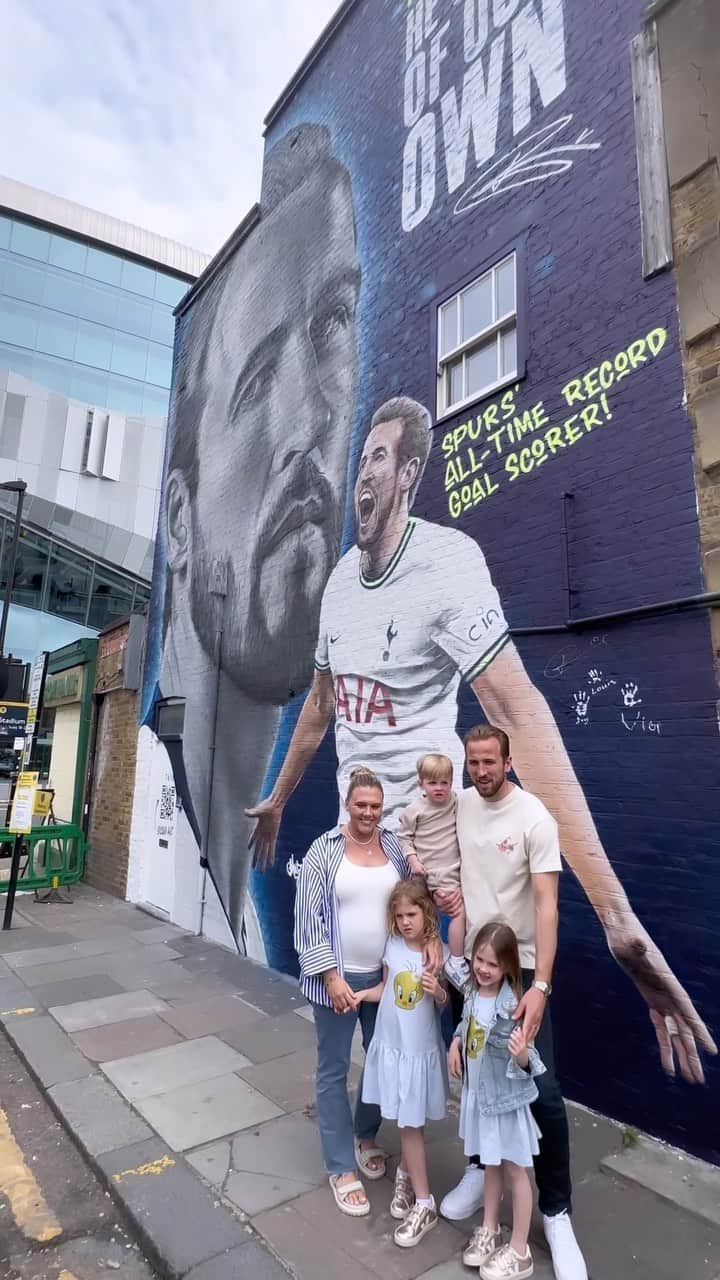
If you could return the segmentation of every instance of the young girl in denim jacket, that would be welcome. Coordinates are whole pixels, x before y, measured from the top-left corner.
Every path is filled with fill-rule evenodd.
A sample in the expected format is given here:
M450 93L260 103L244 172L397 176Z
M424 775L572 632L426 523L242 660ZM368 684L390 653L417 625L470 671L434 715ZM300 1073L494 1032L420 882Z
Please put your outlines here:
M459 1131L466 1155L478 1155L485 1168L484 1224L476 1230L462 1258L466 1265L479 1267L482 1280L523 1280L533 1274L533 1260L527 1243L534 1197L528 1171L538 1150L539 1131L529 1108L539 1093L532 1077L545 1071L535 1048L525 1040L521 1023L515 1023L511 1017L522 995L520 963L516 936L510 926L494 920L480 930L472 947L462 1020L454 1036L448 1056L449 1073L463 1080ZM503 1247L499 1220L504 1174L509 1178L512 1196L513 1222L511 1241Z

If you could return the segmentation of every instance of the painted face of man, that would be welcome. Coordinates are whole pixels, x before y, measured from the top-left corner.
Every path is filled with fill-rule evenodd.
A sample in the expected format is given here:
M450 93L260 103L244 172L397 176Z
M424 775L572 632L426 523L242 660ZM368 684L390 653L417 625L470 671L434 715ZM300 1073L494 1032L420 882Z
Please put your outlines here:
M401 464L399 460L399 449L403 432L403 423L398 419L378 424L368 434L361 456L354 493L357 546L362 550L372 547L382 536L392 516L397 513L403 498L400 482Z
M208 397L199 432L199 473L193 521L191 604L194 625L208 653L213 650L215 623L207 592L211 560L224 559L229 574L223 649L225 670L257 701L281 703L310 679L322 591L339 554L345 500L348 451L357 390L356 313L359 279L350 188L342 176L321 169L288 195L260 224L239 252L223 290L209 343L206 373Z

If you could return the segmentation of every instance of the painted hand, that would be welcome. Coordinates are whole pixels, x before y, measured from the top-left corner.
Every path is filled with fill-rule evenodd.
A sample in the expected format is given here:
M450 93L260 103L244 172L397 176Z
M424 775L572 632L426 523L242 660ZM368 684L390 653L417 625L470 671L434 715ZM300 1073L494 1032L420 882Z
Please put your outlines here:
M252 865L263 873L275 862L276 844L283 812L283 807L269 798L252 808L245 809L246 816L257 820L248 842L248 848L253 852Z
M642 703L642 698L638 698L638 685L628 682L623 685L621 690L624 706L632 708Z
M662 1067L670 1075L676 1075L676 1064L685 1080L690 1083L704 1083L704 1074L699 1055L699 1048L711 1054L717 1054L717 1047L706 1025L700 1017L687 993L670 969L664 956L635 915L631 913L617 925L609 928L606 935L611 953L636 986L648 1005L649 1014L657 1039Z
M589 694L585 691L578 691L572 694L574 704L572 709L576 714L576 723L588 723Z
M525 1043L534 1041L542 1020L545 1011L546 997L537 987L531 987L524 995L513 1015L514 1020L521 1023L521 1028Z

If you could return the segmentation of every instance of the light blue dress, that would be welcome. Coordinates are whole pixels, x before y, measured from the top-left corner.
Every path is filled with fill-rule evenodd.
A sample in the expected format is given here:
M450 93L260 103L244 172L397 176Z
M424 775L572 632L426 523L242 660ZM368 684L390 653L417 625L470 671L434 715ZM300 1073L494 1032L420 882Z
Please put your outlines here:
M540 1130L527 1103L512 1107L512 1099L514 1082L512 1078L505 1079L506 1097L496 1097L491 1108L482 1100L488 1093L480 1087L484 1067L483 1058L485 1053L498 1051L488 1045L488 1039L497 1021L498 1003L496 996L483 996L476 991L467 996L464 1023L467 1027L463 1056L465 1069L461 1100L459 1133L467 1156L479 1156L481 1164L495 1166L505 1160L524 1167L530 1167L539 1151ZM506 1060L509 1061L509 1052L505 1048ZM537 1059L539 1070L544 1069Z
M374 1034L366 1056L363 1086L363 1101L378 1104L384 1118L395 1120L400 1127L422 1127L428 1119L441 1119L445 1116L448 1091L446 1053L440 1030L440 1015L433 999L422 988L423 954L411 950L402 939L390 936L382 959L387 968L387 982L380 1002Z

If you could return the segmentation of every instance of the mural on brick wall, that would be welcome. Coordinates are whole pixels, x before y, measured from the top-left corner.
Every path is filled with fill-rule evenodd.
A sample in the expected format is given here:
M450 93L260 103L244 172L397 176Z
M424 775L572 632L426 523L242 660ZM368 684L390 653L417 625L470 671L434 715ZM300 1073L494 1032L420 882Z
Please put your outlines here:
M562 879L560 944L554 993L563 1085L573 1097L719 1160L710 1122L718 1071L712 1036L720 1025L714 932L720 912L714 837L720 777L713 660L707 617L703 612L618 614L702 591L690 432L685 414L672 275L642 280L629 51L643 7L612 0L600 25L588 5L552 0L381 0L368 26L365 4L356 4L268 129L259 220L228 254L179 318L163 496L149 634L135 827L154 832L159 798L171 767L177 808L170 854L168 913L290 973L295 971L291 924L295 879L312 838L336 822L349 771L359 762L375 768L385 783L389 824L414 792L417 755L439 749L454 761L456 787L463 785L462 733L483 718L508 729L517 779L543 799L558 819L569 872ZM185 700L183 733L156 740L157 705L175 697Z

